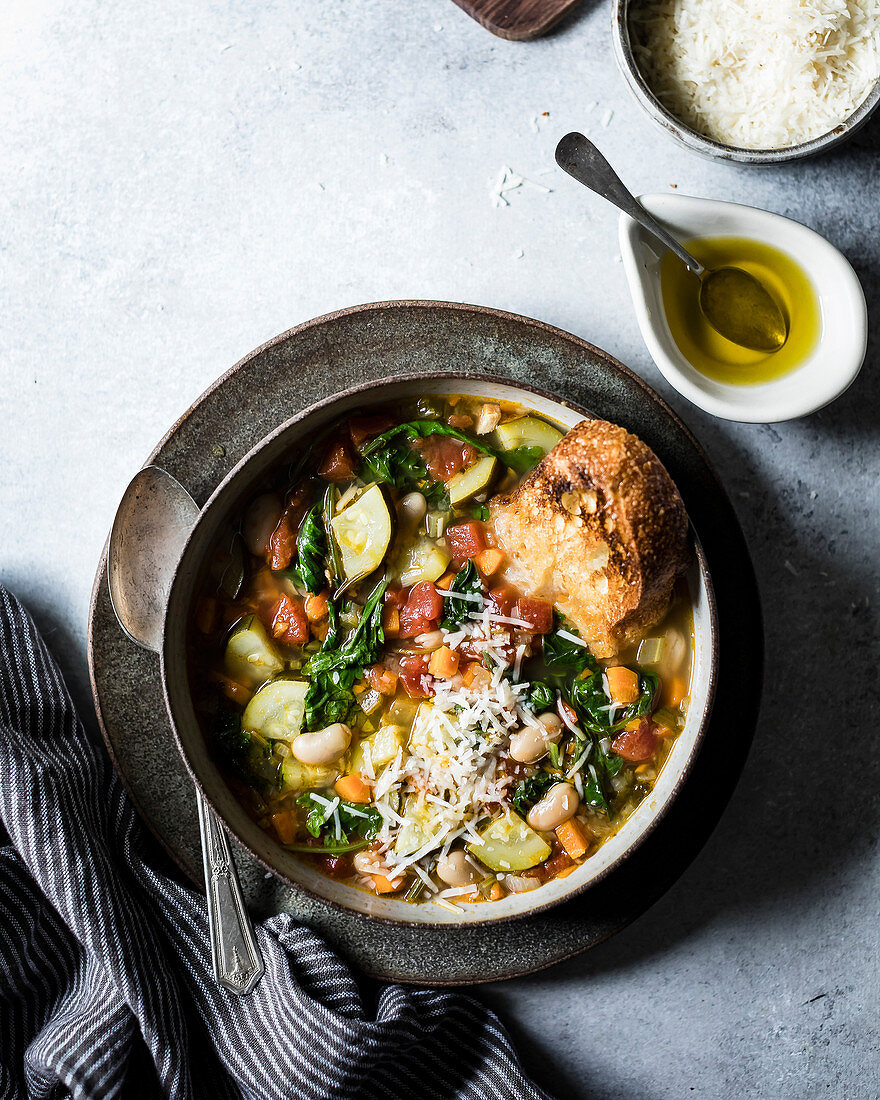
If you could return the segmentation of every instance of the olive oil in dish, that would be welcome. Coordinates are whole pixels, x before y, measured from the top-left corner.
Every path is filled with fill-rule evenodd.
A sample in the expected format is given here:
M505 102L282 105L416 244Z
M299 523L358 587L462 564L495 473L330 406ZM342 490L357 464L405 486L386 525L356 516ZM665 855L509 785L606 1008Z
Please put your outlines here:
M701 310L699 300L700 283L672 253L666 253L661 264L661 290L664 309L669 329L678 348L692 366L706 376L722 383L750 385L768 382L787 374L801 365L817 344L821 327L820 309L812 283L802 268L787 254L759 240L735 237L705 237L684 242L687 249L707 268L739 267L753 275L768 289L782 309L788 322L789 336L780 351L770 353L748 349L726 339L712 327Z

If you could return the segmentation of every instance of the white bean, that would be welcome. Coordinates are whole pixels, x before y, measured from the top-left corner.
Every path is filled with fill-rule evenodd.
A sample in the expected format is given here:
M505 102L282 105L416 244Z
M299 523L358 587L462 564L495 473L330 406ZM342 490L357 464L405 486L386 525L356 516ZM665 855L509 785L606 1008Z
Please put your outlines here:
M524 763L534 763L547 754L549 744L559 742L562 732L562 723L559 717L552 712L546 712L537 718L538 725L532 726L524 726L510 737L510 755L514 760Z
M294 756L303 763L316 766L332 763L345 753L351 743L352 731L348 726L342 723L335 723L323 729L309 733L301 733L292 740L291 747Z
M529 812L527 818L528 823L532 828L542 831L551 831L574 816L580 801L577 791L571 784L561 782L555 784Z
M397 508L401 521L413 528L426 516L427 506L426 498L419 492L412 492L401 497L397 504Z
M449 886L463 886L473 884L480 877L475 867L471 864L463 850L457 849L449 852L444 856L440 857L437 863L436 870L438 877Z
M244 516L242 526L242 534L249 551L254 555L261 556L265 553L268 541L280 520L283 508L281 499L276 493L266 493L257 497L248 508Z

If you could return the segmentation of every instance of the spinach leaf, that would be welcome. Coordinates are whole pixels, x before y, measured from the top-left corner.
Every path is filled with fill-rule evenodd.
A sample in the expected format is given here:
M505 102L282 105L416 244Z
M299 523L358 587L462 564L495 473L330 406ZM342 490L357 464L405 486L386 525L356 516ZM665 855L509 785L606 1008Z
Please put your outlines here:
M327 539L321 517L322 505L316 504L311 508L302 521L297 536L297 562L291 572L295 581L310 593L318 595L326 585L324 570L324 563L328 550Z
M451 631L467 619L468 615L475 606L472 601L458 598L444 594L444 615L440 625L444 630ZM482 583L477 569L473 560L469 560L461 570L457 573L450 586L448 592L459 592L469 594L480 594L482 590Z
M296 800L298 804L308 808L305 825L308 832L316 839L323 836L325 849L329 846L348 845L355 839L366 841L373 840L381 828L382 820L380 813L374 806L354 804L341 799L337 808L342 832L342 839L336 838L333 814L325 821L327 807L313 800L310 793L305 793ZM320 849L309 849L320 853Z
M559 635L560 628L577 637L577 630L563 619L558 613L554 613L554 631L544 636L543 651L544 661L548 671L555 673L579 674L587 670L596 673L600 667L586 647Z
M365 605L355 629L340 647L339 642L340 633L337 603L333 600L328 601L329 628L321 649L302 668L310 683L305 699L304 723L307 730L319 729L335 722L347 722L358 704L352 688L365 667L376 662L384 639L382 624L382 597L388 582L383 580L376 586Z
M253 740L249 732L241 727L241 715L231 710L224 709L217 718L213 727L211 740L215 756L223 768L231 775L250 785L277 785L280 773L280 759L273 757L271 749L267 744Z
M531 472L545 456L545 451L539 446L520 446L516 448L497 452L498 458L508 467L521 474Z
M527 778L518 785L511 800L512 807L524 818L528 812L560 778L545 771L540 771L534 775Z
M528 706L537 713L556 707L556 691L551 685L543 681L535 680L530 683L525 699Z
M644 717L651 712L659 681L655 674L638 670L639 696L635 703L611 709L611 700L606 694L601 676L595 675L583 680L576 680L568 686L568 700L577 712L580 725L601 737L614 735L635 719Z
M399 488L414 487L412 483L428 476L421 458L409 446L416 438L427 438L434 435L444 435L469 444L481 453L495 457L508 467L519 473L529 472L544 456L543 448L535 446L523 446L507 450L491 447L480 439L434 419L420 419L399 424L371 440L361 451L362 460L371 477L393 484Z
M382 626L382 600L388 581L383 579L376 586L366 602L357 625L352 633L338 649L324 648L312 657L303 670L309 675L337 670L360 668L375 663L384 640L384 632Z

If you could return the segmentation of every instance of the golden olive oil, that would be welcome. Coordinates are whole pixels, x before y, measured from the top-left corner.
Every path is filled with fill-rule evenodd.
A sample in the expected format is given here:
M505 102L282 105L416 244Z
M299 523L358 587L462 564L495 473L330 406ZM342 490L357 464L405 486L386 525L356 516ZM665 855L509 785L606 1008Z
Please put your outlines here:
M773 380L799 367L817 344L821 328L821 315L816 293L806 273L789 255L761 241L735 237L707 238L682 243L707 268L714 269L726 266L740 267L760 280L781 307L788 323L789 334L785 344L778 352L768 353L745 348L722 337L707 321L699 306L700 283L670 251L666 253L661 263L661 288L663 305L670 331L680 351L696 370L721 383L758 384Z

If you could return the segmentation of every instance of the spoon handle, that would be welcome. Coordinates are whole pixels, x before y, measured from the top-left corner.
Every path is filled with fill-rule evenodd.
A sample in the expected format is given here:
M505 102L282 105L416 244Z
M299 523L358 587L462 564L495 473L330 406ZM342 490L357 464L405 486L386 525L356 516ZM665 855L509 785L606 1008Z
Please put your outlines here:
M620 209L658 239L685 263L688 268L700 278L706 269L672 237L641 205L628 190L595 145L580 133L572 132L563 137L557 145L555 156L560 167L578 181Z
M251 992L264 974L265 966L243 898L228 839L222 827L214 816L201 793L196 792L202 843L213 969L217 982L228 990L242 996Z

